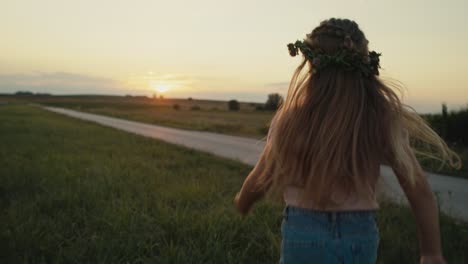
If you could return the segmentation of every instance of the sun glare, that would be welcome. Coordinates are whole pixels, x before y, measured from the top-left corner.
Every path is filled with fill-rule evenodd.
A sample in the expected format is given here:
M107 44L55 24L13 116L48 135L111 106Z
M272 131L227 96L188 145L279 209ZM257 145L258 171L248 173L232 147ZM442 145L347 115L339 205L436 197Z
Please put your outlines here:
M167 84L155 84L154 86L153 84L153 89L158 92L161 93L163 93L171 89L171 86Z
M171 75L155 76L151 75L149 76L143 76L143 80L147 81L147 86L150 90L159 94L166 93L171 93L175 91L179 91L187 87L192 82L186 78L179 78L175 75Z

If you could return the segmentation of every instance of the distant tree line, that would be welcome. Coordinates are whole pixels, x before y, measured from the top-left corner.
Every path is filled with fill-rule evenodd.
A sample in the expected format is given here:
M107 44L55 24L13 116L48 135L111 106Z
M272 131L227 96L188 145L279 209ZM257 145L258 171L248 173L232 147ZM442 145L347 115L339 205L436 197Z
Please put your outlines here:
M268 95L267 102L266 100L265 104L259 105L253 104L256 105L256 110L276 111L282 103L283 102L283 98L280 94L276 93L273 93ZM236 100L232 100L228 101L228 109L231 111L236 111L240 110L240 103Z
M18 91L14 93L14 95L19 96L49 96L52 94L46 93L34 93L30 91Z
M464 146L468 146L468 105L461 109L457 111L452 111L448 112L446 104L442 104L442 110L441 114L427 114L422 116L431 126L443 139L452 144L460 145Z

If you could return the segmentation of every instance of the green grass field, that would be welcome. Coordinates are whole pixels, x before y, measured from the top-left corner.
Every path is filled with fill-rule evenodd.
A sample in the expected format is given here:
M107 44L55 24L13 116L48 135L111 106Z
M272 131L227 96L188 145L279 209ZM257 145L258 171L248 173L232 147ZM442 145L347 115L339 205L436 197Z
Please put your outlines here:
M257 205L252 215L244 219L236 214L232 205L232 199L251 167L232 161L180 147L47 112L36 107L21 105L2 105L0 112L0 263L275 263L279 256L281 206L263 202ZM383 202L378 217L381 236L379 263L416 263L418 250L413 219L409 209ZM444 252L449 263L467 263L468 225L442 216L441 223Z

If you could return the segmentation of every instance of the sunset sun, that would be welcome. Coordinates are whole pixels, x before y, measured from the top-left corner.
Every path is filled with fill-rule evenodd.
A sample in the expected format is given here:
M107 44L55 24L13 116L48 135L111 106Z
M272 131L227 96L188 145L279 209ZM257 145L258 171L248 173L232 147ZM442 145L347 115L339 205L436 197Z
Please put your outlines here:
M171 85L167 84L157 84L153 85L153 88L156 92L163 93L171 89Z

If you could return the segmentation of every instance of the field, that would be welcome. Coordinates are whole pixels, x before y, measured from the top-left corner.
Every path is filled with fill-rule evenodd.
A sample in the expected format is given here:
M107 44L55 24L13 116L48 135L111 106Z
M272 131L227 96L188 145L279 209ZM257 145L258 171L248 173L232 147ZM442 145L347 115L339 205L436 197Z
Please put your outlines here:
M184 129L205 131L257 138L261 138L265 136L268 130L269 122L273 115L273 111L255 111L255 107L259 105L255 103L240 103L240 111L229 111L227 107L227 102L191 99L155 99L144 97L98 96L38 96L4 97L4 100L0 95L0 100L13 101L31 102L60 107L127 119L148 123L161 125ZM177 105L176 110L173 105Z
M207 154L61 116L32 106L11 104L0 106L0 263L274 263L278 259L280 237L281 205L261 202L249 217L243 219L234 212L232 199L251 167ZM415 228L410 211L406 208L382 202L378 217L381 240L379 251L379 263L416 263L418 251ZM468 243L468 225L441 215L441 226L444 252L449 263L467 263L466 247Z
M262 105L257 103L241 103L239 111L228 111L227 102L219 101L188 99L156 99L144 97L100 96L0 96L0 101L21 102L29 102L72 109L148 123L192 130L206 131L255 138L259 139L264 137L268 131L270 120L275 112L269 111L257 111L256 107ZM421 160L421 163L426 170L459 177L468 178L468 166L463 166L461 170L456 170L446 166L439 170L440 163L433 160ZM456 145L455 150L461 157L464 164L468 164L468 148ZM174 109L174 105L178 105L178 109Z

